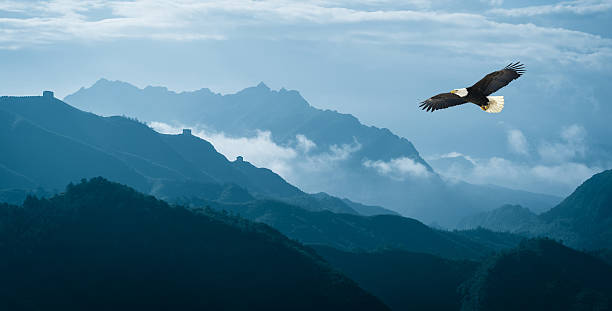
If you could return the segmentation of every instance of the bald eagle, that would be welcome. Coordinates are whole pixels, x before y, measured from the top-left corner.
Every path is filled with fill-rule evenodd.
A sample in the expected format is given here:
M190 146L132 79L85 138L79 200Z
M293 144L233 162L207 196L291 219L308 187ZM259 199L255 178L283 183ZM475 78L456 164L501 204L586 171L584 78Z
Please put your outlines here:
M504 100L503 96L489 96L519 77L525 72L524 65L519 62L508 64L503 70L496 71L489 74L470 87L452 90L450 93L442 93L434 96L420 103L419 107L427 111L433 111L463 104L469 102L476 104L484 111L491 113L500 113L504 106Z

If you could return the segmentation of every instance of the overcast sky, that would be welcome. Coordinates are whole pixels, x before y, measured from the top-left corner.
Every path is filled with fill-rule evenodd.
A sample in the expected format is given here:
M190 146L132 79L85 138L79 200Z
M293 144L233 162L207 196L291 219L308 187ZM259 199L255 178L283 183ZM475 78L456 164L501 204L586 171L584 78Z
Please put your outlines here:
M273 89L284 88L298 90L311 105L353 114L366 124L386 127L412 141L423 156L434 163L440 159L465 158L474 165L443 166L439 170L448 177L562 195L566 194L591 174L612 166L612 132L609 93L612 88L612 1L511 1L495 0L437 1L419 0L397 1L376 0L326 1L239 0L217 1L100 1L96 0L0 1L0 95L37 95L44 89L55 90L58 97L63 97L102 78L126 81L138 86L161 85L177 91L192 90L206 87L216 92L231 93L263 81ZM417 109L418 102L438 93L471 85L487 73L498 69L513 61L526 63L527 74L497 93L505 96L506 107L500 115L486 114L472 104L428 114Z

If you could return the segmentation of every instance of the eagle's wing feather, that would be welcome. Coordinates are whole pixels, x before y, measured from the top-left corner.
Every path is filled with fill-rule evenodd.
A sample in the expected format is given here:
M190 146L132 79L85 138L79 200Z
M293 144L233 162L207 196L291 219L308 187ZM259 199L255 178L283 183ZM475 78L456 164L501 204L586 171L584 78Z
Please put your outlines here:
M508 84L515 79L519 77L525 72L524 65L519 62L515 63L511 63L503 69L498 71L493 72L487 75L471 87L474 89L478 90L486 96L490 95Z
M465 99L455 94L449 93L441 93L430 98L422 102L419 106L424 110L429 111L433 111L463 104L467 102Z

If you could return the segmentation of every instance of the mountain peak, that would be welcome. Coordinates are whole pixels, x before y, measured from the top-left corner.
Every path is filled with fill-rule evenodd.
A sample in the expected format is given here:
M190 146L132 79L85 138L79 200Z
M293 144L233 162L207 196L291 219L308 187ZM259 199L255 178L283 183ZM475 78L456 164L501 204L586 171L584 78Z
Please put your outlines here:
M101 84L111 82L111 81L105 78L101 78L97 80L94 84L94 85L97 84Z
M101 78L95 82L90 88L90 89L101 88L107 88L115 86L127 87L129 88L138 89L137 87L127 82L125 82L118 80L110 80L105 78Z
M263 82L261 82L255 87L263 89L270 90L270 88Z

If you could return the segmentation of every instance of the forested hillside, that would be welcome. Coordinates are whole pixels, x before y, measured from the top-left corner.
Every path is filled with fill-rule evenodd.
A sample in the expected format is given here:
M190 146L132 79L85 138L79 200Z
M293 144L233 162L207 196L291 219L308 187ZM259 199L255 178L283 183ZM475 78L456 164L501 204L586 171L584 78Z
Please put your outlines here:
M293 310L387 310L381 302L358 287L355 283L332 269L316 254L267 226L207 209L193 211L141 194L130 188L98 178L67 186L66 192L48 199L28 198L22 206L0 205L0 276L0 309L5 310Z

